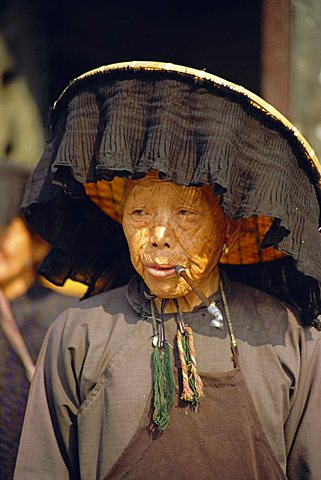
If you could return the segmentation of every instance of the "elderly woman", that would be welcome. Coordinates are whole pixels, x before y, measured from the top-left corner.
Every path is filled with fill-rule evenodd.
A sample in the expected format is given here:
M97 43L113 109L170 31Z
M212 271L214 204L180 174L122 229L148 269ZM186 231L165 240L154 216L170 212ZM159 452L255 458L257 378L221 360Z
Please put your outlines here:
M55 247L41 268L48 278L61 285L68 277L85 282L89 287L87 297L78 308L69 309L57 319L44 342L31 391L16 470L15 479L182 479L317 479L321 466L318 444L320 438L321 358L319 324L317 317L320 312L321 246L319 231L320 166L311 148L297 130L272 107L246 90L207 73L173 65L148 62L134 62L99 68L73 81L55 104L52 114L52 137L28 185L24 203L27 220Z

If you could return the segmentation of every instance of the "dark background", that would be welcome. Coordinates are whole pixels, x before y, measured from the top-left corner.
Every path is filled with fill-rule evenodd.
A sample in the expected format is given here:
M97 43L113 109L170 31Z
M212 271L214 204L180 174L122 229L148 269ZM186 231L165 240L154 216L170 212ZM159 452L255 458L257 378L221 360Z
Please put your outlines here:
M48 108L71 79L93 68L111 63L132 60L156 60L180 64L208 71L244 86L260 94L260 72L261 0L228 0L205 2L152 1L66 0L1 0L0 24L17 62L18 68L26 74L46 125Z

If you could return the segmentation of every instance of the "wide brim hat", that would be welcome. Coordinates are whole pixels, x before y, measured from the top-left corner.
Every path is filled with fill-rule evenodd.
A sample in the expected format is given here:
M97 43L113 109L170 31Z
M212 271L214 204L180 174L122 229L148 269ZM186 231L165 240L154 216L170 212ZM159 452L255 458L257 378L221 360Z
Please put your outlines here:
M305 323L313 323L321 310L320 293L321 272L320 203L320 165L314 151L296 128L274 108L256 95L241 87L209 73L177 65L144 61L135 61L104 66L89 72L72 81L54 104L51 113L51 135L41 159L29 180L23 204L27 221L54 247L42 266L41 273L55 284L62 285L68 277L89 285L88 296L124 283L132 273L126 241L121 226L121 199L126 179L139 179L154 169L162 179L189 186L213 185L215 193L220 194L225 214L236 219L243 219L241 235L231 251L223 260L232 277L254 285L298 307Z
M17 216L22 214L20 207L25 189L27 181L31 173L31 169L21 165L11 163L4 161L0 161L0 226L7 226Z

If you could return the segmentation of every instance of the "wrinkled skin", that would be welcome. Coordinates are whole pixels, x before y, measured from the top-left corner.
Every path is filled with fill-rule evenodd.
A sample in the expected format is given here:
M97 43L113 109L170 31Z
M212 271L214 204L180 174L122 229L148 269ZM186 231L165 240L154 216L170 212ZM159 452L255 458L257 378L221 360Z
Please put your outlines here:
M190 311L201 302L184 280L178 277L174 269L177 264L186 268L186 272L204 294L210 296L218 289L219 281L218 262L222 253L224 243L230 245L234 240L238 232L238 224L225 216L219 204L219 197L213 195L211 187L186 187L160 180L154 175L150 174L140 181L130 181L125 196L123 218L123 228L129 247L133 266L142 277L149 288L158 298L177 298L181 311ZM167 311L174 311L175 307L171 301Z

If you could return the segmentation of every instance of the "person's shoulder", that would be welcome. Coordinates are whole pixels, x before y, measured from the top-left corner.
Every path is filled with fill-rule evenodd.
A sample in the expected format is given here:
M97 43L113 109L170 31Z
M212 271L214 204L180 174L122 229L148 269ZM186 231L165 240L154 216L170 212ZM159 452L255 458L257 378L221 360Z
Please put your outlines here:
M51 336L62 336L67 339L83 336L94 338L99 336L105 338L114 330L118 330L122 329L124 332L137 322L138 318L134 311L129 306L126 296L126 285L112 290L104 292L80 301L66 309L56 318L51 327Z
M78 306L80 310L91 309L98 309L102 308L111 315L116 313L120 310L128 309L129 307L126 294L127 290L127 285L124 285L117 288L103 292L88 298L84 299L80 301Z
M231 286L233 302L244 324L246 323L246 328L251 330L261 337L266 337L272 344L277 343L283 343L286 336L290 334L297 337L302 329L299 311L283 302L275 297L245 284L235 282L231 282Z
M231 287L233 294L233 299L236 304L243 306L241 307L246 313L248 318L252 318L252 321L258 322L265 331L272 341L280 338L280 332L282 332L282 336L290 338L298 343L300 337L303 342L315 343L321 341L321 333L316 330L313 326L305 326L302 324L300 311L294 307L267 293L242 283L231 282Z
M128 304L126 293L126 287L120 287L116 289L102 293L82 301L78 305L65 310L53 323L46 338L47 354L51 364L55 364L55 358L59 357L66 368L70 368L70 363L74 364L74 369L79 373L79 377L85 377L90 384L94 384L100 376L109 360L113 358L121 350L123 345L127 345L135 329L141 326L140 318Z
M299 314L298 310L291 306L285 303L279 299L267 293L248 285L241 283L235 282L231 282L231 287L233 294L234 301L241 302L248 306L248 308L262 309L266 311L284 314L287 315L291 314L297 319L299 318Z

